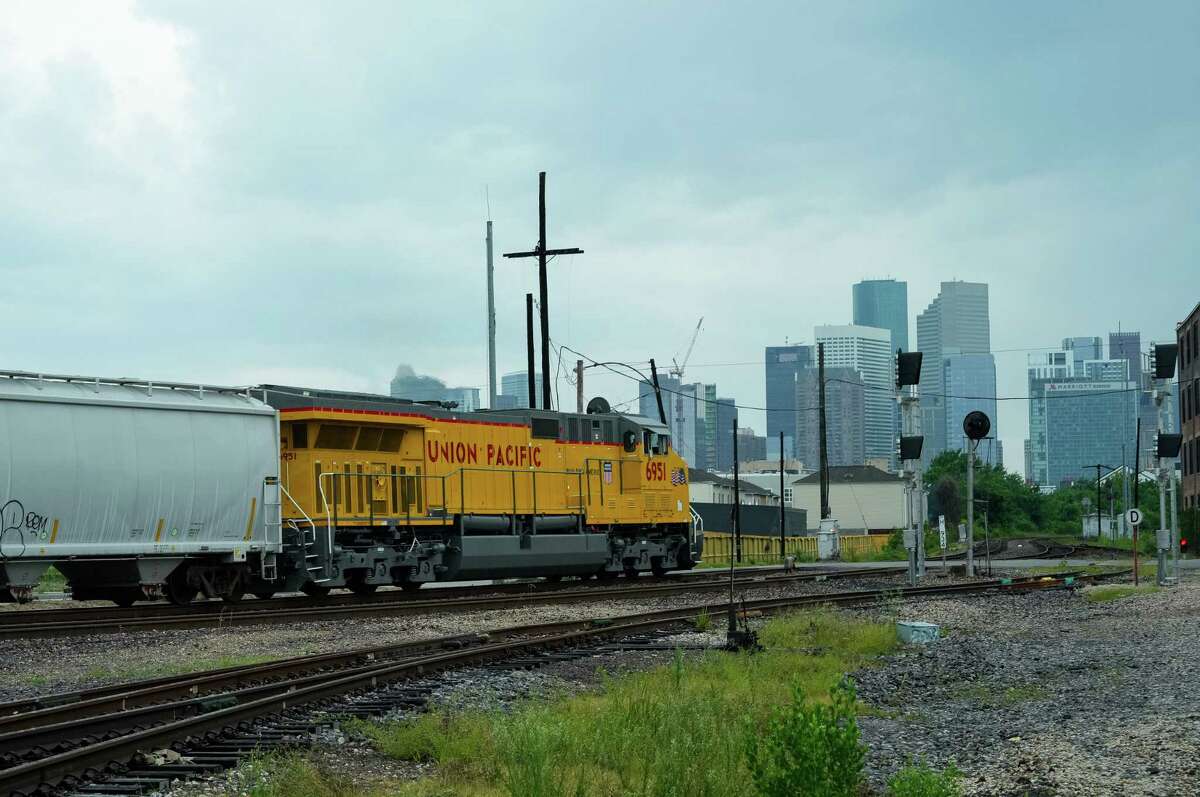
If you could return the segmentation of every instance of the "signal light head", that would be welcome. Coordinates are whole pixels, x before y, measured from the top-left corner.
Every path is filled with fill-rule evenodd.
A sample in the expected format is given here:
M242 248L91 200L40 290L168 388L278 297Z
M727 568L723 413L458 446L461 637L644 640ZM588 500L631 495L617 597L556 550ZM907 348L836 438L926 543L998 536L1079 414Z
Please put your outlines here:
M975 410L968 413L963 420L963 430L967 437L972 440L977 441L986 437L991 428L990 418L981 411Z
M1182 434L1163 433L1161 432L1156 435L1156 454L1158 458L1165 458L1169 459L1178 457L1180 451L1182 446Z
M1178 354L1178 344L1154 344L1152 351L1152 365L1155 379L1170 379L1175 375L1176 362Z
M901 436L899 442L899 456L902 461L907 460L917 460L921 458L923 443L923 436Z
M920 381L920 373L923 356L922 352L905 352L898 350L896 356L896 387L918 385Z

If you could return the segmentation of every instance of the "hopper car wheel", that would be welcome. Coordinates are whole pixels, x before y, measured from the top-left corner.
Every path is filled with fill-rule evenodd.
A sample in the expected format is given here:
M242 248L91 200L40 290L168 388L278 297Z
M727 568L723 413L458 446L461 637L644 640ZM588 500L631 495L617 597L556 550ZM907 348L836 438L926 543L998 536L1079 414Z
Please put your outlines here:
M187 582L186 573L179 575L173 574L166 579L165 590L166 598L172 604L181 606L189 604L198 596L198 590Z
M602 582L611 582L617 578L617 573L606 569L599 571L596 575L598 580Z
M128 590L114 593L110 599L118 606L122 608L128 608L132 606L138 598L138 591L134 590Z
M300 587L300 591L306 595L316 598L322 598L328 596L330 592L330 588L311 581L307 581Z
M562 575L548 575L544 576L544 580L548 583L557 583L561 582L563 578Z
M233 605L240 603L244 595L244 588L239 584L233 587L226 593L221 596L223 601L228 604Z
M253 593L256 599L263 600L268 600L272 598L275 594L275 590L267 590Z

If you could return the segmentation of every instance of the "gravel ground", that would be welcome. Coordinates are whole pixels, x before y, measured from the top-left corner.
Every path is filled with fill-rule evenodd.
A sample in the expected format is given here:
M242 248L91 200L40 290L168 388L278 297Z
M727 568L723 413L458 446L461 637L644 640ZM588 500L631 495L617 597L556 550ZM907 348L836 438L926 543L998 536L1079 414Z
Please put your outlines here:
M250 657L268 659L345 650L389 643L398 643L514 626L583 618L611 616L720 601L719 594L709 591L648 600L636 599L554 605L533 605L518 609L387 617L383 615L309 622L291 627L285 624L107 634L44 639L4 640L5 655L0 661L0 702L177 672L238 664ZM896 576L806 582L746 591L748 599L873 588L901 583Z
M1080 595L1064 592L905 603L900 617L939 623L946 637L924 649L907 649L889 658L883 666L855 674L861 699L879 709L882 716L865 716L860 720L872 784L877 787L910 757L941 767L953 761L966 773L966 795L1197 795L1200 787L1195 751L1200 745L1200 702L1192 688L1191 671L1200 643L1196 620L1200 586L1189 586L1103 603L1089 603Z

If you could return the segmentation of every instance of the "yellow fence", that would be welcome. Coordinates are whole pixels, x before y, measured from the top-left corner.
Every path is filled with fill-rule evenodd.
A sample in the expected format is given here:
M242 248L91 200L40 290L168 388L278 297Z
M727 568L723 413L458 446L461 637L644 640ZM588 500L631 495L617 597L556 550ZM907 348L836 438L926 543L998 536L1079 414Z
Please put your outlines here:
M742 534L742 561L780 561L779 537ZM862 536L842 536L839 541L842 557L852 559L866 557L887 546L889 535L866 535ZM707 563L728 563L731 554L732 535L727 533L704 532L703 561ZM817 539L810 537L786 537L786 554L802 559L815 560L817 556Z

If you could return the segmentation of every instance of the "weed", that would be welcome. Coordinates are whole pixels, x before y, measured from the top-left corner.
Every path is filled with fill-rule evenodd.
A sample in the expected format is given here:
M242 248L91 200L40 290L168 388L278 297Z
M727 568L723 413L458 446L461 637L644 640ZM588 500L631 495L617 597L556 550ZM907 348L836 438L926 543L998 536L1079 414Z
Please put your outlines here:
M768 797L783 797L798 794L817 794L835 797L854 794L861 782L865 751L860 742L855 713L855 693L852 681L846 680L830 689L830 705L808 704L802 687L793 685L791 703L774 711L762 731L750 723L747 734L747 760L752 780L758 794Z
M1148 584L1139 586L1127 585L1115 585L1094 587L1084 590L1084 594L1089 602L1095 603L1112 601L1132 596L1148 594L1156 592L1160 589L1154 584Z
M694 618L694 626L697 631L702 632L707 632L711 627L711 617L706 607L700 610L700 613Z
M959 797L962 792L958 780L964 774L952 764L940 772L931 768L926 763L908 764L888 780L889 794L893 797Z
M244 784L244 793L249 797L349 797L362 793L351 785L324 773L302 755L297 753L253 757L240 768Z

